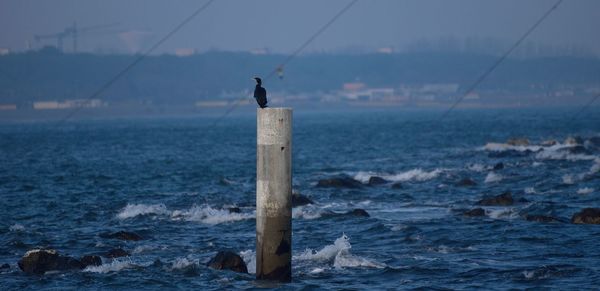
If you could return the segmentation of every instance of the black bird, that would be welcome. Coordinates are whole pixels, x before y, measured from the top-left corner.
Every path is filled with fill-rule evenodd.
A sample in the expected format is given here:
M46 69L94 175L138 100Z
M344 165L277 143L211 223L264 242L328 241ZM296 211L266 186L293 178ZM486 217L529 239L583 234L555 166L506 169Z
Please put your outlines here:
M267 107L267 97L266 90L261 86L262 82L261 78L257 77L252 78L257 82L254 92L254 97L261 108L263 108Z

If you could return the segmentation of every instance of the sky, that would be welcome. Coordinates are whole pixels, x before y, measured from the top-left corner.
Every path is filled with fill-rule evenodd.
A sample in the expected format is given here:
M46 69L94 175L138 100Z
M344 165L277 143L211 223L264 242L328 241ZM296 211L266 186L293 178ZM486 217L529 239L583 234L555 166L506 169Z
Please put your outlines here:
M517 39L557 1L555 0L360 0L349 11L307 47L306 52L334 52L391 47L401 50L422 40L489 38L511 43ZM77 50L91 52L139 52L148 48L203 4L206 0L62 0L44 1L22 0L0 0L0 47L18 51L56 43L55 39L34 40L35 35L58 33L75 22L79 28L109 24L113 26L80 34ZM291 53L351 0L304 0L300 1L278 0L217 0L157 49L155 53L174 53L177 49L188 48L200 51L215 50L246 51L265 48L274 53ZM600 26L600 0L564 0L559 8L530 36L529 41L550 45L562 46L575 45L600 55L600 38L597 31ZM64 42L65 50L72 50L72 40L68 37Z

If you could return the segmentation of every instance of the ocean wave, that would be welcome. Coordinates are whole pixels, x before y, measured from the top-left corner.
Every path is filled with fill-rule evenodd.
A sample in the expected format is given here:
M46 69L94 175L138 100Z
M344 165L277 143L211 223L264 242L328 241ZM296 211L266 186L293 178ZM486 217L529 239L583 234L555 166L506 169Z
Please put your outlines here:
M499 182L503 180L503 176L499 174L497 174L493 172L489 172L486 177L484 181L486 183L494 183Z
M172 263L170 269L171 271L176 270L183 270L185 271L197 268L199 265L199 260L195 260L186 258L182 258L178 258L173 262Z
M480 150L491 151L495 152L514 151L522 152L529 151L536 152L541 150L545 148L544 147L539 145L526 145L528 146L520 145L511 145L504 143L487 143L486 145L480 148Z
M401 182L416 181L421 182L430 180L438 177L443 171L442 169L435 169L431 171L425 171L419 168L414 169L396 174L382 173L369 172L361 171L354 175L354 179L355 179L363 183L368 183L369 179L374 176L380 177L388 181L395 182Z
M166 215L170 214L165 205L163 204L154 204L150 205L146 204L126 204L128 205L117 214L117 218L122 220L142 215L148 215L152 214L157 215Z
M18 223L16 223L14 224L9 227L9 231L14 232L21 232L25 230L25 227L22 225Z
M471 164L467 166L467 169L471 171L480 172L482 172L486 170L486 167L484 165L477 163L473 164Z
M256 272L256 256L254 251L252 250L244 250L246 251L241 251L239 254L242 258L246 264L248 272L248 273L253 274L257 273Z
M306 219L308 220L321 218L324 212L324 210L314 207L310 206L308 207L304 207L300 206L302 207L297 207L292 209L292 218L295 219Z
M577 194L583 194L583 195L592 193L594 190L593 188L585 187L586 188L581 188L577 190Z
M486 209L485 214L489 217L493 219L514 219L519 217L519 211L513 208L503 208L501 209Z
M99 266L90 266L86 267L83 271L85 272L100 273L118 272L125 269L140 268L149 266L152 263L134 263L130 257L120 258L112 260L110 263L106 263Z
M537 193L534 187L527 187L524 189L524 193L527 194L535 194Z
M536 159L545 160L563 160L572 161L593 160L597 158L595 155L577 154L570 153L566 151L561 151L545 150L536 154Z
M328 245L317 251L311 249L307 249L299 255L292 257L298 261L314 261L331 263L335 268L354 267L361 267L384 268L386 264L383 264L360 257L361 256L356 256L350 253L351 245L347 236L344 233L340 238L336 239L332 245Z
M175 220L182 220L186 221L199 222L207 224L218 224L227 222L231 222L255 218L255 213L233 213L226 209L216 209L206 205L201 206L194 206L187 210L176 210L171 213L171 218Z

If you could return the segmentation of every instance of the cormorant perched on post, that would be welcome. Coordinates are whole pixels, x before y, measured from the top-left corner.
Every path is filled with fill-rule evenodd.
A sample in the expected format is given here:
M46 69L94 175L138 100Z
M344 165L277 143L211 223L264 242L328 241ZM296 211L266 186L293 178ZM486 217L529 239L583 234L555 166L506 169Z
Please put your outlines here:
M267 107L267 101L266 90L261 86L262 82L262 80L258 77L254 77L253 79L257 82L254 92L254 97L261 108L263 108Z

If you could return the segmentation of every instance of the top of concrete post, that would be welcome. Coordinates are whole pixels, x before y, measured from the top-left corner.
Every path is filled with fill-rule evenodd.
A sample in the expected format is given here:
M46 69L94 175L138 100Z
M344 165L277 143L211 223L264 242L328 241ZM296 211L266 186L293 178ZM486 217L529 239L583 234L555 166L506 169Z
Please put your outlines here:
M262 145L272 145L277 144L284 145L289 143L291 138L292 112L292 108L257 108L257 144Z

